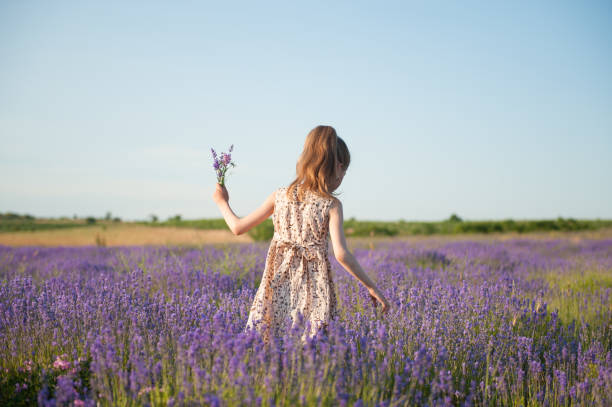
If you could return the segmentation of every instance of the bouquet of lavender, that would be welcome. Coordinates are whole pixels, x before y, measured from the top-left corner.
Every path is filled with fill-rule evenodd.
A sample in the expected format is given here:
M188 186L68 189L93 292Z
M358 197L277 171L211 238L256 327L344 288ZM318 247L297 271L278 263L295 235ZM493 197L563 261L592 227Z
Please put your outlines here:
M235 163L231 161L231 153L233 149L233 143L230 147L228 155L222 151L220 157L216 156L218 155L212 147L211 149L214 161L213 166L217 174L217 182L222 186L224 186L225 178L226 171L231 167L236 167Z

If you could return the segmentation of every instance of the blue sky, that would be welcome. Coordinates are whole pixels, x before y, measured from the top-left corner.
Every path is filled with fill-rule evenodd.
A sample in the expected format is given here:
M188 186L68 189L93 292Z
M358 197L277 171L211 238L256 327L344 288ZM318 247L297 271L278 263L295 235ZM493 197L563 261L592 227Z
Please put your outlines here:
M226 2L78 2L12 1L0 3L0 210L44 216L103 216L108 211L125 219L144 219L153 213L164 219L177 213L186 218L221 217L211 198L216 180L209 148L226 151L232 143L237 167L227 176L231 207L241 217L256 209L273 190L292 181L307 132L320 123L334 126L351 150L352 163L339 190L346 218L377 220L442 220L455 213L465 219L612 218L612 3L606 1L478 2L321 2L234 3Z

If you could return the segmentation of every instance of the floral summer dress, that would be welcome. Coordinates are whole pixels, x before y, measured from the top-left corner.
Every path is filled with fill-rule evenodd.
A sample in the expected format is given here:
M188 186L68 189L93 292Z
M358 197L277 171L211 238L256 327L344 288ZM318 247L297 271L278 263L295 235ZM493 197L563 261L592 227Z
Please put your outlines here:
M331 267L328 256L329 211L334 199L320 196L310 191L305 191L303 201L299 201L295 189L292 197L286 197L287 187L282 187L276 190L273 218L274 235L271 241L262 278L253 302L245 329L255 327L262 335L265 342L269 343L271 335L279 337L298 320L298 311L302 314L305 322L310 319L311 328L309 333L304 329L302 341L307 335L311 337L331 319L338 316L336 293L331 273Z

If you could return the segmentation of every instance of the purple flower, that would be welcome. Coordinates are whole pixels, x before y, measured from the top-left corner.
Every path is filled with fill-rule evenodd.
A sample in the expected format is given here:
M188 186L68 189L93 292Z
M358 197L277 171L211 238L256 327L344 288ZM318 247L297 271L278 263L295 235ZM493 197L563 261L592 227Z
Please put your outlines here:
M102 399L111 406L120 403L119 397L140 395L138 402L144 405L161 396L171 405L230 405L241 399L245 405L324 404L316 389L299 388L301 378L331 390L335 384L336 403L349 406L378 405L480 405L520 397L526 389L532 401L543 405L584 405L594 400L605 406L609 399L612 357L602 321L610 321L610 289L602 286L592 293L564 294L582 310L594 309L599 316L587 325L585 319L559 325L550 310L532 311L532 302L542 298L540 291L544 285L549 295L561 297L561 290L533 277L533 272L554 268L560 275L582 266L570 261L577 252L608 271L612 266L612 241L586 241L581 243L509 241L491 243L431 241L421 247L419 242L382 244L369 250L355 249L355 256L402 310L381 322L362 308L365 291L355 289L353 278L331 257L341 318L305 344L299 344L300 330L280 341L272 340L268 349L257 331L242 332L266 261L266 247L247 245L233 248L111 247L0 247L0 333L7 343L0 356L15 359L17 371L39 375L43 379L36 389L31 381L12 383L10 390L38 394L38 405L95 405L94 399ZM56 352L58 360L32 357L34 352ZM169 377L176 383L175 392L162 390ZM86 373L91 382L84 386L81 373ZM359 385L368 381L366 392L359 392ZM507 292L507 281L513 281L512 292ZM59 375L55 386L50 379Z
M74 400L79 396L74 387L73 381L70 377L66 376L59 376L57 379L57 385L55 390L55 394L57 402L63 405L64 404Z
M237 165L231 161L231 154L222 152L219 158L216 152L212 147L211 150L213 157L213 168L215 169L217 176L217 181L220 185L224 186L225 180L225 176L227 171L230 167L234 167ZM230 147L229 152L233 151L233 143Z

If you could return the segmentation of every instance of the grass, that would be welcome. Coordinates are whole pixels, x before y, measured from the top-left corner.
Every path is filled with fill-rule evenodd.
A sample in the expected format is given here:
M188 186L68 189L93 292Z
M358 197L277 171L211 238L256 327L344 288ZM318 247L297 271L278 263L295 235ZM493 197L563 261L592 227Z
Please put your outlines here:
M596 270L589 269L565 271L553 270L543 273L533 273L529 279L541 279L548 285L543 297L549 311L558 310L560 319L565 323L569 324L572 320L583 321L593 324L607 323L602 318L600 307L606 307L612 310L612 295L606 295L606 290L612 289L612 270Z
M603 271L588 270L584 271L576 271L567 273L551 272L547 273L544 277L547 282L549 282L551 288L556 288L562 290L570 290L584 292L591 294L602 288L612 288L612 271Z

